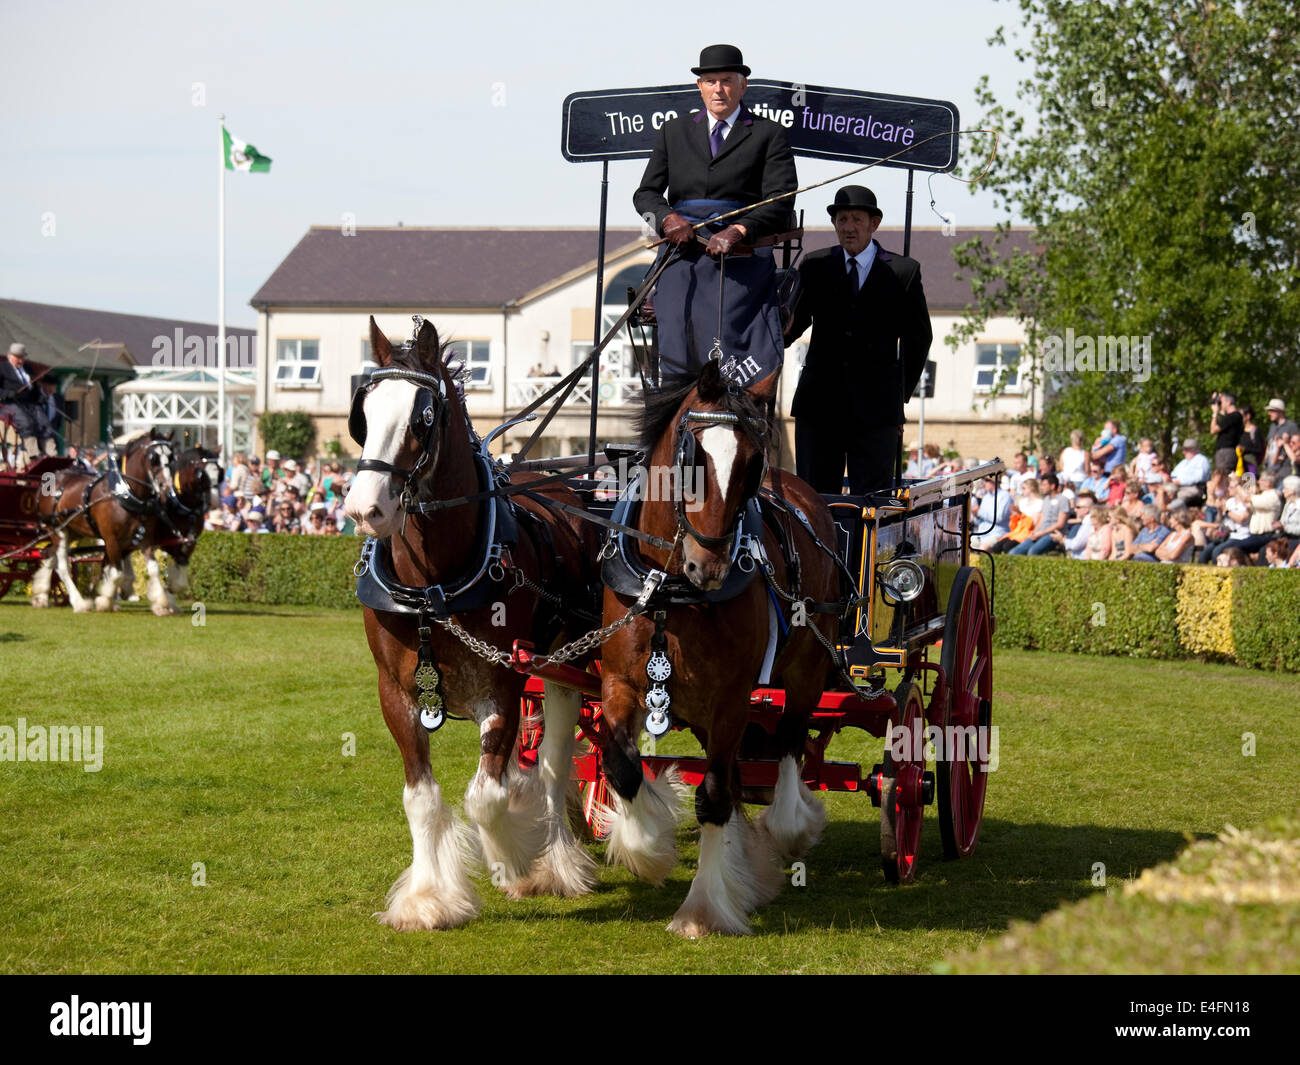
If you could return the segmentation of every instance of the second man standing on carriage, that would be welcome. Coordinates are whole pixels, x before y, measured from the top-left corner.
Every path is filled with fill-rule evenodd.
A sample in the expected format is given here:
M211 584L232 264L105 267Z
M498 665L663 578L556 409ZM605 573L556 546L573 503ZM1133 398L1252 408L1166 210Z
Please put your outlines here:
M780 370L784 349L776 289L775 263L770 247L756 249L752 255L730 256L732 249L793 228L792 196L693 230L693 225L798 188L793 153L782 127L742 107L749 69L739 49L726 44L704 47L695 74L705 109L664 123L634 199L635 208L667 241L661 255L679 247L682 258L664 269L655 294L661 384L670 385L695 376L716 349L720 349L723 373L740 386L750 386ZM719 271L725 272L723 293L719 293Z

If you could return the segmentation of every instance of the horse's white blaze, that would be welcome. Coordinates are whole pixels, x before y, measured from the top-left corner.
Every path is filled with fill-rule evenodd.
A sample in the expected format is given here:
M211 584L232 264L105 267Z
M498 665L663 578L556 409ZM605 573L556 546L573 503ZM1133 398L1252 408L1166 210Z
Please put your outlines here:
M766 830L779 853L784 857L797 858L808 852L819 840L825 824L826 817L824 805L814 798L802 781L794 757L786 756L780 762L778 779L772 804L759 813L758 821Z
M743 818L738 809L726 825L702 824L699 867L686 898L667 929L692 939L715 932L730 934L750 934L748 914L773 898L779 892L782 876L765 833Z
M387 378L378 384L364 397L363 405L366 421L366 441L360 457L396 465L397 455L404 441L418 389L414 382ZM401 485L388 474L375 471L362 471L355 476L345 503L345 512L365 535L383 537L391 535L395 529Z
M578 691L547 682L545 686L545 729L535 772L544 791L546 838L545 848L526 878L508 884L508 893L515 898L543 893L572 897L588 893L594 887L596 876L594 861L573 835L567 821L566 795L571 774L574 732L579 716L581 697Z
M706 453L711 458L717 481L717 488L719 495L724 493L730 481L738 450L738 443L736 431L723 425L714 425L707 428L701 433L700 441Z
M657 779L645 778L632 801L627 802L615 792L613 810L602 813L609 826L607 862L622 864L640 879L655 885L662 884L677 863L675 831L683 812L675 774L666 773Z
M413 861L395 882L388 895L386 912L376 915L380 921L399 930L451 928L464 923L478 914L478 897L465 869L465 840L450 808L443 802L440 788L431 776L403 788L403 802L413 841Z

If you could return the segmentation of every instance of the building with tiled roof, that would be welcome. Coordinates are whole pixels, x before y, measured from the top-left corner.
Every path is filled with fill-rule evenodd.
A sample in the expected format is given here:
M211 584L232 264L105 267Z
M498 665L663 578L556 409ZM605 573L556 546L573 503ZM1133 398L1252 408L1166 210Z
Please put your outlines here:
M312 226L250 300L258 315L257 411L302 409L313 415L321 442L338 439L345 453L357 453L346 432L346 418L356 378L369 366L368 318L371 313L391 340L407 339L414 313L430 318L442 337L452 336L472 373L466 401L477 428L484 434L526 405L587 355L593 343L597 232L594 227L562 228L385 227L344 229ZM988 402L989 384L1004 365L1018 365L1023 329L1014 319L993 319L980 341L950 350L943 341L971 299L970 282L959 277L950 249L973 236L992 238L993 230L963 230L954 235L929 227L913 229L910 255L919 260L936 338L930 356L937 365L935 397L925 402L926 440L971 456L1006 454L1021 442L1015 418L1030 408L1030 396L1014 387ZM626 335L605 349L599 390L601 440L629 439L640 386ZM639 229L607 230L601 331L613 324L626 307L627 289L638 284L654 257ZM553 422L535 455L585 452L591 386L585 381ZM787 350L781 409L788 410L805 347L801 342ZM832 228L807 229L805 252L836 243ZM902 231L881 227L876 237L885 248L902 252ZM522 426L503 437L506 453L515 450L527 435ZM1029 233L1015 230L1012 243L1028 248ZM920 400L908 404L909 423L920 418Z

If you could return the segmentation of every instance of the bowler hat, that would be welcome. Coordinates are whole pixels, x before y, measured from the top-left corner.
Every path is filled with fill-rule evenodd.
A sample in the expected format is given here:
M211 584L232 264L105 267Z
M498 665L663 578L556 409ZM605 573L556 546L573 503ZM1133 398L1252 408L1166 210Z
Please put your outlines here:
M838 210L863 210L879 218L883 218L883 212L878 208L875 194L869 189L862 186L851 185L841 188L836 192L834 202L827 207L828 214L833 218Z
M27 352L24 344L16 342L10 345L8 354L26 357Z
M744 64L742 52L734 46L725 44L718 44L705 47L700 54L699 66L691 68L694 74L701 76L707 73L722 72L736 72L748 78L751 68Z

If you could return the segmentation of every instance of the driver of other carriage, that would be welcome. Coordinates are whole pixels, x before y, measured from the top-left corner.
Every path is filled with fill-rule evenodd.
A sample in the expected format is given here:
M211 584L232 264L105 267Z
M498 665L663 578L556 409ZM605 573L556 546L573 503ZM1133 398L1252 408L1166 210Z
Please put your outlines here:
M793 228L792 196L695 229L693 225L798 188L794 159L784 128L742 106L750 70L736 46L721 44L703 48L695 72L704 109L665 122L633 200L636 211L666 239L661 256L676 248L680 255L660 276L655 295L661 381L665 384L696 375L718 343L724 374L741 386L752 385L780 368L784 350L776 290L775 264L771 247L758 248L753 255L728 256L735 247ZM720 337L718 296L720 270L726 286Z

